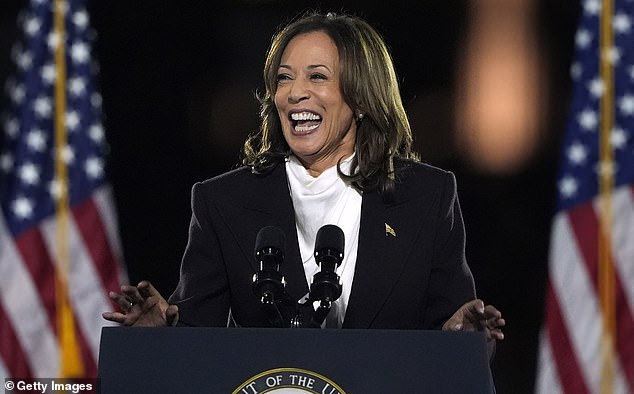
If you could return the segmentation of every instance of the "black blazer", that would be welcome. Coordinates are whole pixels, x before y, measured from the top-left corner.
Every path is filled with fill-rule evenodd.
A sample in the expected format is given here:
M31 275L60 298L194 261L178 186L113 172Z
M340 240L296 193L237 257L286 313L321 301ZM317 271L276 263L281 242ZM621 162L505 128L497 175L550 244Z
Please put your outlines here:
M396 184L393 202L387 205L376 191L363 191L358 253L349 303L343 324L344 328L437 329L464 303L475 298L473 278L464 256L465 244L464 226L457 196L455 179L452 173L421 163L404 162L405 169ZM269 326L268 317L251 288L252 276L258 269L254 256L254 244L257 233L263 227L271 225L280 227L286 235L285 258L281 269L286 279L288 293L295 300L304 296L308 290L299 251L294 213L284 165L279 163L268 175L255 175L246 166L193 186L192 193L192 217L189 232L189 239L182 262L180 282L168 302L179 305L180 324L192 326L224 326L231 323L241 326ZM394 232L386 231L387 224Z

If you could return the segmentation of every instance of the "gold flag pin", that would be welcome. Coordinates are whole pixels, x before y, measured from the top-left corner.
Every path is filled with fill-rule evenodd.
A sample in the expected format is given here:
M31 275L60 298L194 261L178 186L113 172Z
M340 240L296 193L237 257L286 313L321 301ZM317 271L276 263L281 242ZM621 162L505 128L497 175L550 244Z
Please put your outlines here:
M385 223L385 231L386 237L388 234L393 236L396 237L396 233L395 231L389 224Z

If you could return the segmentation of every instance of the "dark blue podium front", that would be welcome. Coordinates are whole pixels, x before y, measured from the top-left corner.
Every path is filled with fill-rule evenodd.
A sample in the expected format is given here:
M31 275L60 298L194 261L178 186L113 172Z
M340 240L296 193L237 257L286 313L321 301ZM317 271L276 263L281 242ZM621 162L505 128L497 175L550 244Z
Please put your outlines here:
M482 333L460 332L385 330L276 329L246 328L144 328L110 327L102 330L99 363L99 375L102 394L153 393L259 394L308 393L331 394L448 393L492 393L493 389L487 356L485 339Z

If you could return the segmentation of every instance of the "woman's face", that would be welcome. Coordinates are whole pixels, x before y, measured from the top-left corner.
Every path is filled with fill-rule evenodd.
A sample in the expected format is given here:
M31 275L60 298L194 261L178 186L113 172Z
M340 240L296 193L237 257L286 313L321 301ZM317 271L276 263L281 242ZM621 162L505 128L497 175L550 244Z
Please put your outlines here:
M340 87L340 73L338 49L326 33L318 31L298 35L290 41L283 52L277 74L277 89L275 95L275 102L285 139L293 152L314 177L326 169L336 165L339 159L349 156L353 153L356 135L356 126L351 109L343 99Z

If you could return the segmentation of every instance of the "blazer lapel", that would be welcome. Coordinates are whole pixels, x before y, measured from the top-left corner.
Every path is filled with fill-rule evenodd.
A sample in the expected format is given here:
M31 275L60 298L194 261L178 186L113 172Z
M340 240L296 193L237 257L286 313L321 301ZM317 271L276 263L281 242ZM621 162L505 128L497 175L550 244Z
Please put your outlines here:
M284 163L279 163L269 175L256 176L255 187L250 190L242 190L243 195L235 197L243 201L242 214L238 214L233 217L236 234L247 231L236 237L252 265L254 273L259 268L253 256L255 238L260 229L267 226L277 226L284 232L286 240L284 254L284 261L280 269L285 277L286 283L286 291L293 300L301 298L308 292L308 288L300 255L292 201L289 193ZM246 215L244 211L249 211Z
M363 195L359 238L358 253L351 293L343 325L346 328L369 328L392 289L396 285L421 225L422 218L414 213L411 201L400 202L388 207L377 192L368 192Z

